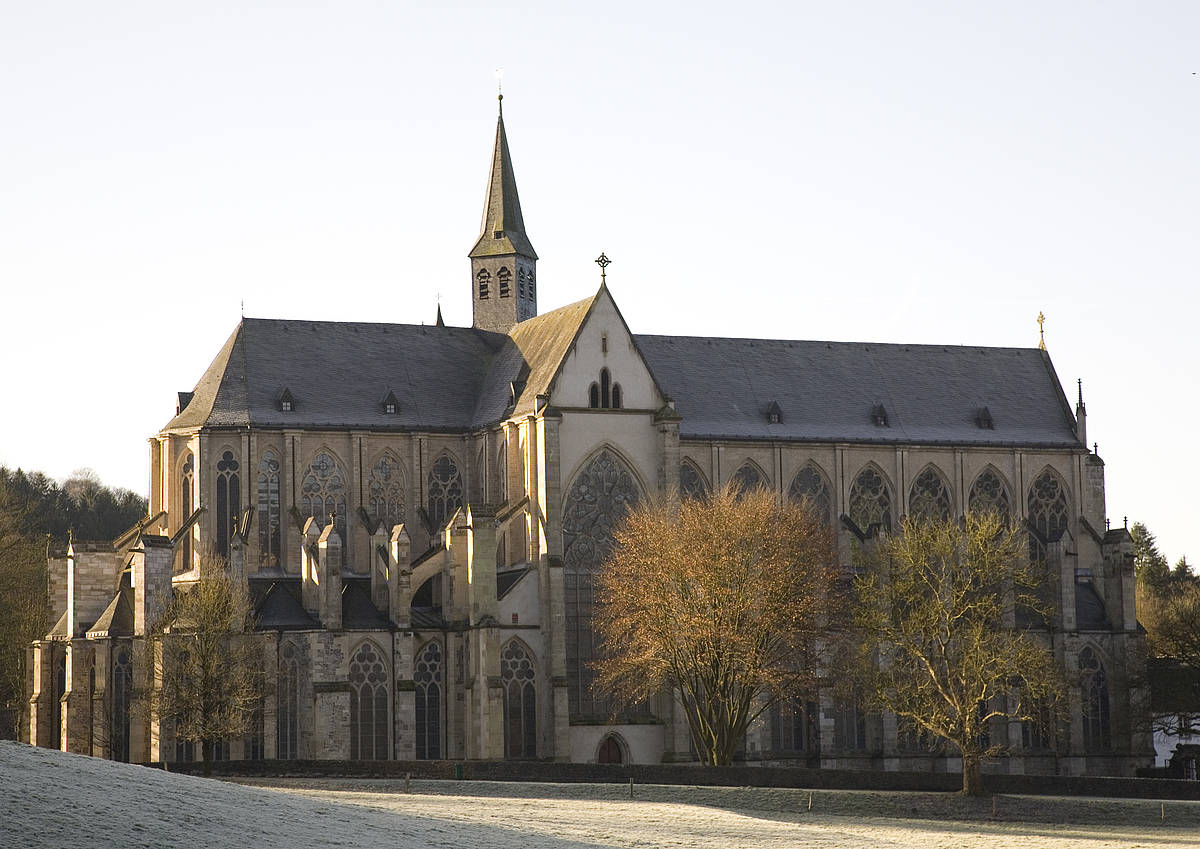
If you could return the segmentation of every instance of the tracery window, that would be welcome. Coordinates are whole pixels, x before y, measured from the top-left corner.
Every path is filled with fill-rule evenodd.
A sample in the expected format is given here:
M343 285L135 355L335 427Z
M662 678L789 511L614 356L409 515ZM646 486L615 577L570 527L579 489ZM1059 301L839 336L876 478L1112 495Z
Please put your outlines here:
M373 467L368 485L369 510L373 518L389 531L396 525L404 522L405 512L405 484L403 468L399 460L389 452L384 454Z
M818 738L819 732L818 707L815 702L807 702L802 699L777 700L770 709L771 750L777 753L805 753L819 750Z
M1043 562L1047 555L1047 544L1057 541L1067 529L1068 506L1064 489L1057 476L1047 469L1035 480L1030 488L1028 498L1028 520L1036 530L1037 534L1030 534L1030 557L1034 562Z
M951 499L949 489L941 475L933 467L928 467L916 477L910 489L909 500L909 515L920 521L948 521L951 513Z
M841 751L862 751L867 748L866 729L866 718L857 700L851 699L841 699L834 702L834 724L835 748Z
M194 456L188 452L183 465L181 474L180 489L181 523L186 522L191 516L194 509L193 493L194 481ZM193 562L193 548L192 543L193 533L190 528L182 541L180 570L186 571L192 568Z
M709 495L709 487L702 473L692 462L685 460L680 465L680 493L683 498L705 501Z
M1109 690L1104 666L1090 647L1086 647L1080 652L1079 661L1083 740L1085 750L1090 752L1105 751L1111 748L1110 709Z
M230 545L240 511L240 487L239 464L231 451L224 451L216 466L216 550L222 557L229 557Z
M350 725L351 747L350 756L352 760L383 760L388 758L388 697L387 692L388 674L382 658L372 643L364 642L351 657L349 674L350 688Z
M501 678L504 696L505 738L505 753L508 758L536 758L537 751L535 670L531 659L521 644L515 640L510 640L503 648L501 654Z
M861 471L850 488L849 497L849 517L862 532L869 535L879 531L890 532L892 528L891 499L886 482L881 474L871 466Z
M593 576L612 552L613 530L638 501L638 491L632 474L616 455L606 449L595 456L572 484L567 497L563 518L563 552L566 618L566 649L569 704L571 716L609 716L609 703L594 693L591 663L597 655L592 632Z
M832 512L832 500L828 485L823 475L810 463L797 473L789 486L788 497L792 502L809 504L814 512L826 526L830 525Z
M281 648L276 694L277 704L277 758L282 759L294 759L299 757L300 719L300 666L298 652L294 644L286 641Z
M740 492L745 493L759 489L767 489L768 485L764 476L758 468L751 463L747 462L740 467L734 474L731 480L738 488Z
M441 759L441 742L442 678L443 674L441 645L436 641L431 641L425 645L418 655L414 667L415 699L416 759Z
M268 449L263 453L258 466L257 489L260 560L262 565L272 567L280 564L281 538L280 459L274 450Z
M345 525L347 508L345 475L335 459L328 452L320 452L312 461L302 477L300 509L303 515L315 517L318 527L324 528L332 513L336 516L336 529L345 543Z
M486 269L482 269L476 274L478 285L479 299L488 299L490 294L489 290L491 275Z
M968 497L968 509L975 513L993 512L1004 518L1011 516L1011 509L1010 500L1007 488L999 475L991 469L985 469L975 480Z
M118 651L112 674L112 713L110 727L111 753L114 760L125 762L130 762L130 719L131 697L133 679L131 653L129 648L123 646Z
M511 271L506 267L502 267L497 274L497 279L499 290L499 296L502 298L507 298L511 296Z
M434 463L430 471L428 491L428 515L434 528L442 527L452 514L463 505L463 488L461 476L457 467L449 454L442 454Z

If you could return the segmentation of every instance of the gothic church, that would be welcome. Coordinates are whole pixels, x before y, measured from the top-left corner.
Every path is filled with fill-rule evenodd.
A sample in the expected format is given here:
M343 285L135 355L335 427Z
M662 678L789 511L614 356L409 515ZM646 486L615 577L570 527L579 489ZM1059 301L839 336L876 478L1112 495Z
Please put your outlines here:
M176 414L151 441L150 517L115 542L76 543L50 566L57 625L30 649L28 738L36 744L128 761L176 761L197 754L173 736L171 721L138 708L146 629L174 589L194 580L204 551L225 554L255 599L259 634L268 656L266 699L251 735L219 746L222 758L546 759L582 762L686 762L694 760L682 711L670 693L617 719L592 685L592 581L610 546L612 528L631 504L661 494L699 495L732 479L770 489L780 499L809 498L824 512L847 559L853 542L888 532L905 514L955 516L987 504L1026 524L1050 566L1055 611L1043 637L1068 672L1071 721L1054 741L1019 723L997 724L989 733L1013 752L986 768L1018 773L1129 774L1152 757L1140 699L1144 641L1135 618L1131 541L1124 529L1106 530L1103 461L1087 447L1082 396L1072 411L1045 350L635 335L606 285L583 301L540 312L537 255L526 232L501 111L480 233L470 253L473 327L424 326L244 318L192 390L179 393ZM867 713L830 693L818 692L762 717L744 741L747 762L872 769L956 769L953 761L907 745L892 716Z

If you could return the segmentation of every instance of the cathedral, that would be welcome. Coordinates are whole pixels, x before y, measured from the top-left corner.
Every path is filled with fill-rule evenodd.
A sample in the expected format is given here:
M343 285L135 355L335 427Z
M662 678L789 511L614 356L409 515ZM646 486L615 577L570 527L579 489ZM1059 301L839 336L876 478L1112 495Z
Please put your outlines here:
M539 312L555 289L538 278L536 253L524 222L501 110L498 121L481 229L471 252L472 327L367 323L243 318L150 445L149 516L117 541L73 543L49 564L57 624L28 650L29 740L38 745L133 762L188 760L197 755L148 704L137 666L147 662L145 634L175 590L195 581L205 552L223 555L255 601L256 635L266 653L265 696L249 735L219 744L218 757L234 759L536 759L593 763L695 762L683 711L672 692L620 714L593 687L592 583L610 548L612 529L632 504L654 497L697 497L732 480L816 505L836 533L840 558L910 515L954 517L986 505L1027 526L1033 550L1049 564L1054 611L1041 634L1067 673L1070 721L1054 736L1022 723L995 723L988 736L1010 750L984 769L1024 774L1129 775L1152 758L1144 701L1144 641L1135 616L1131 537L1106 522L1103 461L1087 444L1083 393L1072 409L1044 347L1025 349L648 335L632 334L606 284L582 301ZM955 759L910 744L897 721L822 690L761 715L738 755L748 763L887 770L955 770Z

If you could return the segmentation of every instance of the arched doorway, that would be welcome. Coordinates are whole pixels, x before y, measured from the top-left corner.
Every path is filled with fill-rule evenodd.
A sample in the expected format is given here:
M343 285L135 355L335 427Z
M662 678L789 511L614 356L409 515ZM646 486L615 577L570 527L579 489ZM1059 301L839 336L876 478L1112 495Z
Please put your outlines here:
M597 762L603 764L622 764L625 760L623 748L615 735L608 735L601 743L598 751Z

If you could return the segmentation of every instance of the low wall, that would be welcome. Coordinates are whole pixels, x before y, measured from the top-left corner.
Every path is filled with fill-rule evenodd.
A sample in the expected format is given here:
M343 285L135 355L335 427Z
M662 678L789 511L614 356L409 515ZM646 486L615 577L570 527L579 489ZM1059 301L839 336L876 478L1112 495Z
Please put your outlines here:
M950 792L961 789L961 775L953 773L901 772L764 767L703 767L696 765L615 765L514 761L383 761L278 760L272 761L214 761L211 773L216 776L332 778L379 778L402 779L408 774L419 779L509 781L563 783L618 783L719 786L768 787L819 789ZM1019 795L1047 795L1200 800L1200 783L1174 779L984 774L984 786L988 793ZM167 763L170 771L200 774L202 763Z

